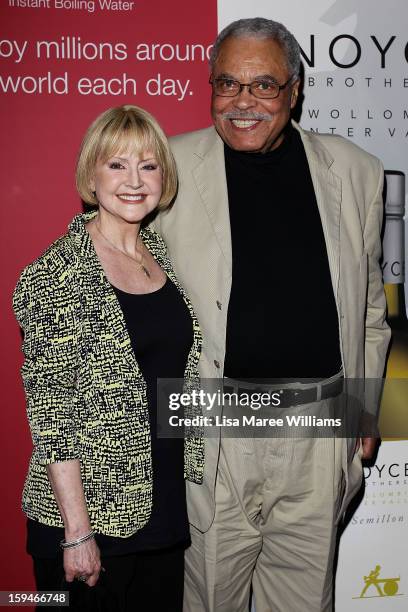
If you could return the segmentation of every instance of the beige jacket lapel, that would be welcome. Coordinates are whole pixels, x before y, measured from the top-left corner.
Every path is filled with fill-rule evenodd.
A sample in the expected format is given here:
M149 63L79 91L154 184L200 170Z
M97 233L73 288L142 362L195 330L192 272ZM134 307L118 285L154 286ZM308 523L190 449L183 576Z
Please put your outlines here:
M231 273L232 266L231 237L227 185L226 180L223 142L214 129L205 132L198 145L195 153L198 159L198 163L193 170L193 177L214 232L215 237L226 265Z
M331 171L331 167L334 160L325 147L317 139L313 139L293 121L294 127L299 131L305 150L309 165L312 180L321 219L328 256L333 288L337 303L338 301L340 262L340 220L342 189L341 179Z

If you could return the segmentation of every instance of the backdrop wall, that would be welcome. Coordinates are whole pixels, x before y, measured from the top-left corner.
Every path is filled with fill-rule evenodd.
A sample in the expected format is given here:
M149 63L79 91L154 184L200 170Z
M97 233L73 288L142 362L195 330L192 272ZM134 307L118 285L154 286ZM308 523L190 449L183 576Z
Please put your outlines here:
M198 13L196 4L187 0L120 2L105 0L2 1L0 11L0 129L3 145L0 150L0 164L4 189L1 210L1 259L3 266L1 301L3 315L1 322L3 383L1 401L0 447L2 471L2 501L0 505L1 549L0 590L33 588L30 559L25 553L25 524L20 508L20 497L31 449L31 440L25 414L23 391L19 371L22 360L20 334L11 309L11 295L22 268L39 255L45 247L65 231L70 220L82 208L74 183L75 160L84 131L95 117L107 108L126 103L133 103L146 108L156 116L169 135L210 125L207 51L217 33L216 1L206 0L204 10Z

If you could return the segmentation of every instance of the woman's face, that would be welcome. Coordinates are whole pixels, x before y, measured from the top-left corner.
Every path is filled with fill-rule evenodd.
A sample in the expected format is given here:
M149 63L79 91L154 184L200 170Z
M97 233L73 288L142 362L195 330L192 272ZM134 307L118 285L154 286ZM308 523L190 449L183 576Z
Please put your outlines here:
M149 151L142 154L128 151L122 151L103 162L98 161L95 168L91 188L96 194L101 214L107 214L127 223L140 223L144 217L155 209L159 203L161 197L163 185L162 176L162 170L154 154Z

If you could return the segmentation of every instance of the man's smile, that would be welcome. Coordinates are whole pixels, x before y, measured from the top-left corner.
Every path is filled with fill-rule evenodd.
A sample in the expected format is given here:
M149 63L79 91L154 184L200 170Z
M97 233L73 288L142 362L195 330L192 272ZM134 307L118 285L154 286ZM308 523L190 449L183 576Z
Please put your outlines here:
M250 119L232 119L230 120L233 126L234 127L241 130L243 129L248 130L255 128L260 122L260 120Z

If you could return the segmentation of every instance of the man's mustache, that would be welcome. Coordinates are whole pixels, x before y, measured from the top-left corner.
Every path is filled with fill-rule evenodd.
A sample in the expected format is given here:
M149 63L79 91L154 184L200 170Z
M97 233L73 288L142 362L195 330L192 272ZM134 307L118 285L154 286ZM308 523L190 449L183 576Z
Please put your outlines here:
M237 119L240 120L258 120L271 121L274 117L270 114L254 112L244 112L240 113L235 111L234 112L230 111L231 112L226 112L221 114L221 118L225 120Z

